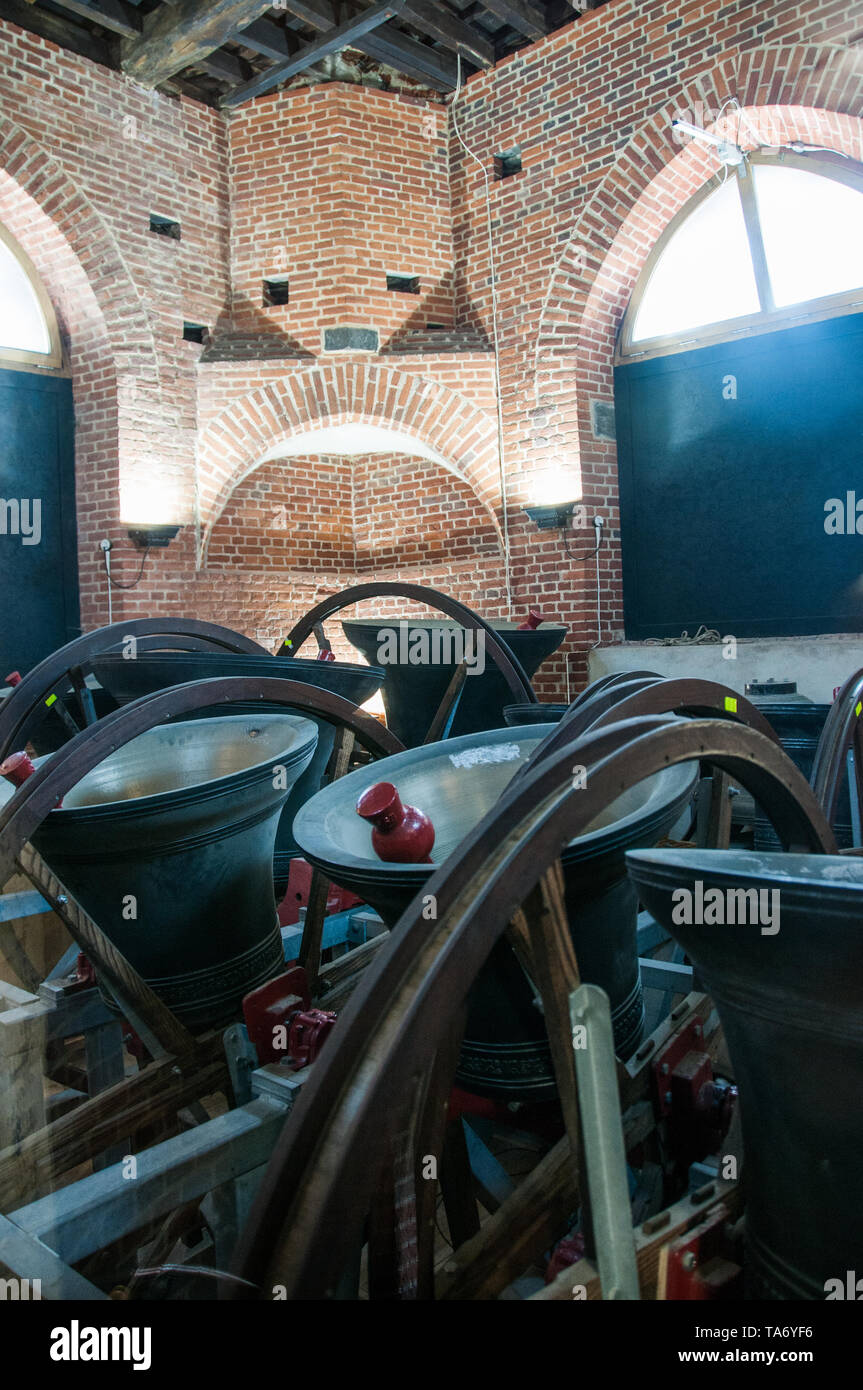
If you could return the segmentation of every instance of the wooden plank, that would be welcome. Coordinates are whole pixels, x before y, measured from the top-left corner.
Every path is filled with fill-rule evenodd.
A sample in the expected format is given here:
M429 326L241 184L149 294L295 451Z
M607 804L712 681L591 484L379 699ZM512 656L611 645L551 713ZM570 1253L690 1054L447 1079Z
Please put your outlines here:
M223 50L219 50L200 60L198 66L209 75L219 80L233 84L245 81L252 70L251 65L241 59L236 55Z
M404 0L380 0L376 4L331 29L324 35L304 45L286 62L274 65L250 80L235 87L222 98L221 106L233 107L261 94L281 82L300 72L323 57L340 51L347 46L355 46L355 41L398 14Z
M278 25L266 19L259 19L236 34L236 42L256 53L278 60L290 58L292 50L284 30Z
M88 3L88 0L53 0L56 4L80 17L85 18L116 34L126 37L137 38L143 30L143 20L141 13L132 5L122 0L98 0L98 3Z
M0 0L0 19L7 20L58 45L104 66L117 67L116 41L96 36L89 31L62 17L23 0Z
M148 87L154 87L189 66L199 62L234 37L239 29L262 16L271 7L267 0L183 0L173 7L162 5L145 18L143 32L137 39L127 41L123 50L122 70L136 81Z
M477 31L457 17L442 4L429 0L407 0L402 16L422 31L475 64L484 67L493 66L495 59L494 46L482 37Z
M387 24L351 45L355 49L425 83L436 90L447 92L454 90L457 84L457 70L455 64L435 50L409 38L391 25Z
M528 0L480 0L483 7L527 37L534 40L543 37L547 31L545 16L539 8Z
M288 13L319 32L325 32L334 27L336 23L335 12L332 4L327 0L283 0L279 7Z

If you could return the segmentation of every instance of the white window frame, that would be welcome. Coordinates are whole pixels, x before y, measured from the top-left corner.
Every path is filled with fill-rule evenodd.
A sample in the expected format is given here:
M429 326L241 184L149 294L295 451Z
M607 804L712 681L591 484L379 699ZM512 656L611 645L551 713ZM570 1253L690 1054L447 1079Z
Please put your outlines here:
M621 325L614 361L620 363L668 355L716 343L731 342L740 337L771 332L781 328L848 315L863 309L863 287L777 309L773 303L756 203L754 180L746 175L748 166L760 163L793 168L833 179L854 188L863 196L863 165L837 154L799 155L783 148L779 150L761 150L748 154L743 164L727 175L738 180L749 246L761 307L757 313L703 325L676 333L633 342L632 335L643 296L653 271L678 228L689 218L701 202L715 192L722 180L713 179L687 201L660 235L643 267Z
M21 246L2 224L0 224L0 239L11 252L31 285L48 330L50 347L48 354L0 346L0 368L29 370L36 369L57 374L66 374L61 340L55 312L36 268Z

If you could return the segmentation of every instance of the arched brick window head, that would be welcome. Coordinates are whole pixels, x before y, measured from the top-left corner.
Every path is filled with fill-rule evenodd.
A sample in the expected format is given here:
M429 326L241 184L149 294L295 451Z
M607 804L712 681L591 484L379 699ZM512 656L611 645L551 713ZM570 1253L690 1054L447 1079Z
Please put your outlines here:
M620 359L659 355L732 339L744 332L761 332L859 310L863 296L863 167L838 155L826 158L783 150L774 154L763 151L745 158L699 192L670 223L644 267L623 323L619 352Z
M37 367L57 371L62 365L62 351L55 314L36 270L24 251L9 233L0 224L0 368Z

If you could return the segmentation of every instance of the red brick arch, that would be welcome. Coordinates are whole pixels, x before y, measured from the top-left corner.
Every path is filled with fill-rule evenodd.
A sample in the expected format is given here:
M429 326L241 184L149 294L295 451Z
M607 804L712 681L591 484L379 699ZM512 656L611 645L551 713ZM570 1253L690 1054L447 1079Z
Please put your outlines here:
M120 475L125 455L133 468L136 456L134 412L143 401L160 408L161 394L153 333L147 315L114 238L89 202L43 146L10 120L0 116L0 219L33 261L56 313L75 392L77 501L82 626L86 628L107 620L107 605L98 541L115 527L119 517ZM126 400L121 389L124 383L135 383Z
M159 387L153 329L145 308L114 237L95 209L44 146L8 118L0 116L0 172L47 218L70 249L82 271L94 302L100 307L117 372L134 371L142 389ZM35 260L26 242L38 240L39 230L28 237L26 230L17 237ZM47 283L53 278L49 266L40 270ZM62 299L62 290L58 283L57 297Z
M573 421L572 406L578 396L579 435L588 419L585 385L609 373L616 336L629 299L653 245L678 211L716 171L716 162L703 147L691 143L681 148L672 137L669 123L674 112L719 112L731 96L738 96L745 115L774 133L832 147L863 160L863 122L853 113L863 107L863 74L855 54L836 48L786 45L765 47L724 57L717 66L689 76L658 111L636 131L583 210L549 282L538 331L534 364L535 402L565 409L567 421ZM753 146L743 127L741 144ZM574 448L570 425L567 447Z
M227 407L201 435L198 452L198 487L203 558L212 528L236 486L252 472L273 449L283 447L289 458L291 439L311 431L348 423L375 425L408 434L438 455L443 464L472 487L500 532L497 437L493 419L464 396L423 376L374 363L344 360L295 370L291 375L250 392Z

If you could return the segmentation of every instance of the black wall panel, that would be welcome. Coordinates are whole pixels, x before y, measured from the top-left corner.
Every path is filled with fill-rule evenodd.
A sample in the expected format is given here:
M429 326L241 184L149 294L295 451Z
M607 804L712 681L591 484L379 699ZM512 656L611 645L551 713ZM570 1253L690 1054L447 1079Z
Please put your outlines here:
M0 627L0 681L14 667L24 672L80 632L77 566L73 442L72 384L69 379L30 372L0 370Z
M863 631L863 315L858 314L666 357L623 364L615 371L625 624L630 639L691 633L702 623L738 637ZM829 499L840 501L845 534L827 532Z

